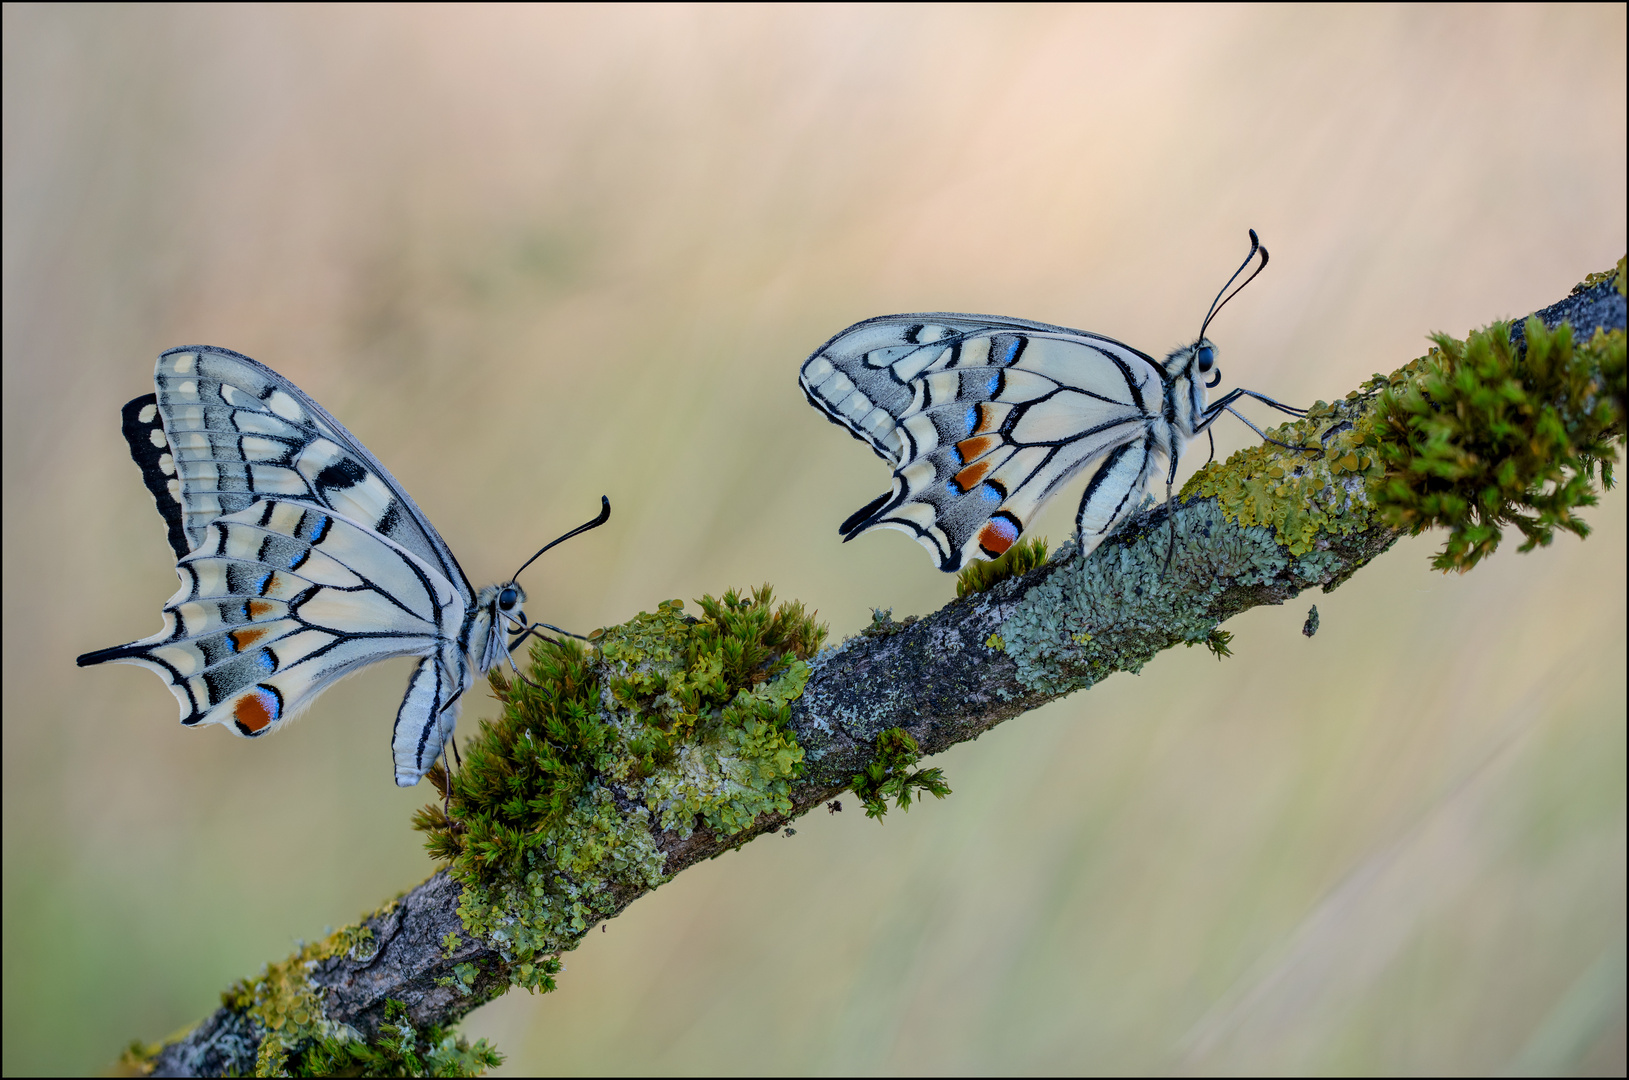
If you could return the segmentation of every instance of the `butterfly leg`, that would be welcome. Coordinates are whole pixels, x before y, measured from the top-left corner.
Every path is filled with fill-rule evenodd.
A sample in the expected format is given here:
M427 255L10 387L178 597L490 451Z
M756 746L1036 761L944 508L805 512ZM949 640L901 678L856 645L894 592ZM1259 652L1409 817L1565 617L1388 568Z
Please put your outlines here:
M1077 512L1077 528L1083 555L1089 553L1135 510L1148 483L1153 456L1146 434L1116 448L1107 455L1087 485Z
M1168 519L1168 529L1169 533L1167 557L1165 561L1164 571L1168 572L1174 557L1174 552L1176 540L1176 509L1172 503L1172 492L1179 459L1179 455L1173 452L1170 457L1166 486L1166 498L1165 503Z

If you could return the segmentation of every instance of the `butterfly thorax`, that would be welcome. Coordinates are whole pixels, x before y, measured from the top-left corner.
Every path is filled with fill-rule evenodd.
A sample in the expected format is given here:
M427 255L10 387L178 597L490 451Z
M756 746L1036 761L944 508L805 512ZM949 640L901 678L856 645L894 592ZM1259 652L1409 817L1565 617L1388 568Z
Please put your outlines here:
M506 632L527 626L522 606L527 598L524 590L513 581L484 587L478 591L468 634L466 651L477 671L485 673L505 662L508 655Z

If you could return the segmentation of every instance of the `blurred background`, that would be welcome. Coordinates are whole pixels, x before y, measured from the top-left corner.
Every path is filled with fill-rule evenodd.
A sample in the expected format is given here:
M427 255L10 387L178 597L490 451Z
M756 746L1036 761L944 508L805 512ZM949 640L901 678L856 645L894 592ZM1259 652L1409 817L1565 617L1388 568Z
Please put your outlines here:
M71 1073L105 1068L131 1038L159 1038L207 1014L228 982L417 883L433 869L407 819L433 793L393 787L387 741L409 662L380 665L330 691L293 729L262 743L183 728L160 680L134 666L76 670L74 655L152 633L175 582L163 530L118 432L119 406L150 389L153 357L178 343L226 345L274 366L341 418L409 488L479 585L612 499L612 522L527 571L533 615L584 631L676 598L767 582L818 609L840 640L881 607L926 614L953 597L955 585L903 534L839 544L835 525L888 485L882 463L803 402L795 372L814 347L859 318L912 310L996 312L1093 329L1157 353L1187 342L1256 227L1273 264L1213 326L1225 380L1305 405L1422 354L1431 330L1457 333L1552 302L1626 250L1625 7L198 7L5 5L4 12L4 1072ZM1401 543L1341 590L1235 618L1232 659L1180 649L941 756L955 795L876 824L852 803L683 874L584 942L552 996L509 995L467 1021L510 1056L505 1073L1619 1073L1625 1070L1625 497L1620 487L1589 516L1597 534L1444 578L1427 567L1439 536ZM1056 543L1068 535L1078 482L1037 523ZM1215 428L1223 455L1254 437L1231 421ZM1299 634L1312 600L1323 618L1315 640ZM494 711L476 691L464 723Z

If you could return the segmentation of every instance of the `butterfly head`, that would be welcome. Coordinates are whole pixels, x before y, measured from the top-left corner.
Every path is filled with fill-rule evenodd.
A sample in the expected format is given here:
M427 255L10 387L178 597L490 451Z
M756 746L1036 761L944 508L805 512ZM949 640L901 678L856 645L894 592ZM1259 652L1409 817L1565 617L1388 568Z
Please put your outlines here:
M485 672L504 663L509 651L508 639L522 634L529 625L523 608L526 598L524 590L512 580L503 584L485 586L477 595L469 651L479 670Z
M1217 362L1218 348L1207 338L1201 337L1198 341L1169 353L1162 364L1169 384L1175 392L1179 417L1185 418L1190 429L1204 411L1206 403L1206 389L1218 385L1221 375Z

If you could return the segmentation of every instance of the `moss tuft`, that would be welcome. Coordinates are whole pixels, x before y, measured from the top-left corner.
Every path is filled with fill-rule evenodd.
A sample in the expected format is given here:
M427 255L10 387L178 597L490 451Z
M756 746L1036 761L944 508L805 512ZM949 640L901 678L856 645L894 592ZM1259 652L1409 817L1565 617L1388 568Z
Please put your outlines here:
M1219 661L1228 656L1232 655L1230 644L1233 637L1233 633L1217 628L1213 628L1206 637L1199 641L1187 640L1182 643L1189 648L1202 643Z
M291 1064L284 1055L284 1071L257 1071L257 1075L394 1077L474 1077L502 1064L505 1057L481 1038L472 1044L448 1028L432 1026L421 1031L410 1022L405 1005L392 999L386 1003L386 1022L381 1025L379 1037L372 1043L354 1039L324 1038L299 1054ZM262 1046L262 1063L269 1066L272 1062Z
M1020 576L1046 563L1048 545L1045 538L1037 537L1027 540L1021 539L996 559L975 561L958 572L957 587L958 598L989 589L1000 581Z
M1525 323L1525 353L1512 344L1509 324L1497 323L1461 341L1440 333L1415 378L1382 390L1363 444L1384 465L1384 475L1371 481L1371 496L1384 520L1415 535L1437 525L1449 528L1449 538L1432 563L1438 569L1464 572L1495 551L1508 524L1524 534L1523 552L1551 543L1558 529L1586 537L1589 529L1575 511L1596 504L1595 478L1610 489L1617 444L1624 436L1625 339L1623 331L1597 331L1590 343L1575 345L1568 323L1549 330L1534 316Z
M464 887L459 910L465 929L499 949L512 983L536 991L554 990L560 953L574 947L591 926L666 879L653 829L672 830L683 836L704 825L725 838L743 834L761 815L790 812L790 785L802 769L803 752L790 732L790 702L800 695L826 631L796 602L775 605L768 585L748 593L733 591L700 599L701 617L688 616L677 599L596 635L594 649L571 642L534 644L527 681L492 680L503 711L464 746L464 766L451 779L431 773L451 810L435 804L418 811L413 824L428 834L427 847ZM477 973L455 971L455 979L467 993Z
M897 727L883 731L876 739L876 755L863 772L854 776L851 790L863 802L868 817L880 819L887 814L887 798L894 798L896 807L907 813L913 800L913 790L919 793L914 797L920 800L922 792L940 799L952 793L939 767L917 770L910 769L920 758L919 744L906 731Z

